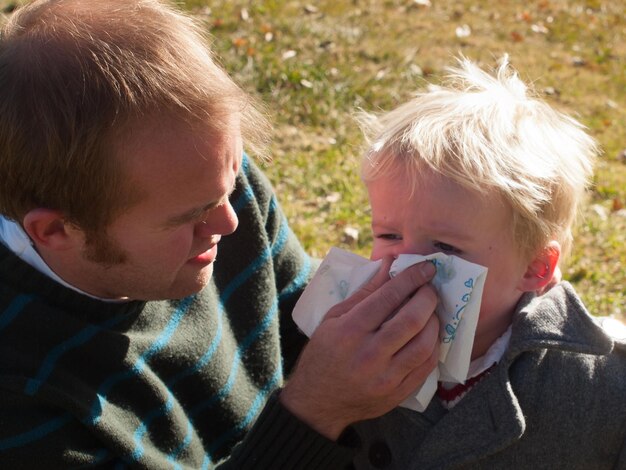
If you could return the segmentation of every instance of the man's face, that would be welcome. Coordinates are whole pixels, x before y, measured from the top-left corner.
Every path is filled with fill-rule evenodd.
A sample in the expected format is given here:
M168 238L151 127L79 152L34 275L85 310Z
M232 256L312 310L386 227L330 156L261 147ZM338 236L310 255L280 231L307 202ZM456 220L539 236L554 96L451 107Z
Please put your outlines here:
M473 352L481 352L503 333L510 323L515 306L523 292L519 288L526 266L514 242L511 229L512 218L508 207L497 197L470 191L450 180L426 170L420 174L413 192L408 178L404 175L397 177L382 177L367 184L372 211L373 247L371 258L375 260L387 255L398 255L404 253L426 255L438 252L454 255L488 268Z
M199 125L193 127L173 121L148 124L135 131L117 151L125 178L140 195L139 202L133 205L108 226L104 245L95 246L85 243L82 258L82 289L93 295L104 298L157 299L172 299L185 297L202 289L210 279L221 236L230 234L236 229L238 221L228 198L234 187L242 156L242 144L237 120L233 119L228 133L219 135ZM103 251L113 262L105 263L97 260Z

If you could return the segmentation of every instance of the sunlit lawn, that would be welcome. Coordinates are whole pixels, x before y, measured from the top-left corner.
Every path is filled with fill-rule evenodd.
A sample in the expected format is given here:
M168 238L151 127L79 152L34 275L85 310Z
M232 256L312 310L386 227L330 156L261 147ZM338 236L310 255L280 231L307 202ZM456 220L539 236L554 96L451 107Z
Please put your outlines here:
M368 255L370 243L368 203L358 175L362 138L351 114L358 108L372 111L389 109L408 98L428 81L437 81L459 53L492 67L503 53L508 52L516 69L549 103L580 118L602 146L603 153L572 254L564 269L564 276L575 285L594 314L622 316L626 309L626 143L626 24L623 0L541 1L504 1L370 0L322 0L310 3L289 1L190 0L182 3L203 22L214 37L214 46L228 71L247 89L260 95L267 104L276 128L272 149L274 161L265 168L294 229L310 253L321 258L334 244ZM0 1L4 8L12 2Z

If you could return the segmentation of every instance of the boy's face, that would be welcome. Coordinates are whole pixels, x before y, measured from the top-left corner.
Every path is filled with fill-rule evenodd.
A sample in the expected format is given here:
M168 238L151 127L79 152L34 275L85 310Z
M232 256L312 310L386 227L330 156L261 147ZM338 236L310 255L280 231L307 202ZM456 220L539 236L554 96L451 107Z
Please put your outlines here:
M481 356L488 348L506 329L511 322L514 308L522 294L521 282L528 267L521 256L513 239L511 227L512 222L511 211L497 196L470 191L451 180L438 175L429 170L423 170L418 177L413 192L410 180L405 175L381 177L367 184L372 212L373 247L371 258L375 260L387 255L397 255L407 253L424 255L439 252L458 256L468 261L487 267L488 273L482 299L481 310L472 355L472 359Z

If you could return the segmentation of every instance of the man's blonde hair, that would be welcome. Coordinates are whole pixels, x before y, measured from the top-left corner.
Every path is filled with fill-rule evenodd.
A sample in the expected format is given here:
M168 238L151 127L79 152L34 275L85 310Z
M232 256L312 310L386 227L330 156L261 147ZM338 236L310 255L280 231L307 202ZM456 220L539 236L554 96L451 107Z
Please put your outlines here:
M263 156L270 126L259 104L241 89L215 61L202 28L193 19L158 0L38 0L16 11L2 29L0 41L0 188L0 213L18 221L31 209L41 207L61 210L69 220L91 235L99 233L124 208L136 199L121 170L123 156L116 155L116 150L133 128L150 119L205 123L215 132L227 132L228 116L236 114L241 117L241 127L246 147Z
M512 69L505 55L494 75L490 75L465 58L459 58L457 68L449 68L448 81L442 86L434 86L392 111L379 117L364 113L360 119L370 145L363 160L362 175L366 182L398 171L411 175L414 184L424 166L467 188L482 193L495 192L511 207L513 219L512 231L521 253L529 259L553 239L559 241L565 254L571 245L572 234L571 229L586 187L590 180L597 151L596 144L577 121L555 110L537 98L530 97L527 87Z

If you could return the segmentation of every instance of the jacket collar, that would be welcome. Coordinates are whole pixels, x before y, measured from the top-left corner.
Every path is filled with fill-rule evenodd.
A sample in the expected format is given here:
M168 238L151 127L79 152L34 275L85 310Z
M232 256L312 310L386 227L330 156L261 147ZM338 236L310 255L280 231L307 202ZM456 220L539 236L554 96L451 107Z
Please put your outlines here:
M531 293L526 294L520 301L513 323L513 330L509 348L502 361L508 366L520 354L526 351L544 348L549 348L585 354L598 355L605 355L610 353L614 346L614 342L602 329L588 312L570 284L566 282L562 282L542 296L537 296Z
M419 451L424 460L434 463L433 468L450 467L471 463L479 456L493 454L511 445L524 434L526 427L525 415L510 383L509 369L516 358L524 352L546 348L596 355L606 355L612 351L614 344L588 313L570 284L564 281L542 296L527 294L520 300L513 324L511 342L498 367L456 406L441 418L429 432ZM437 410L432 402L424 415ZM450 446L442 446L441 442L449 442Z

